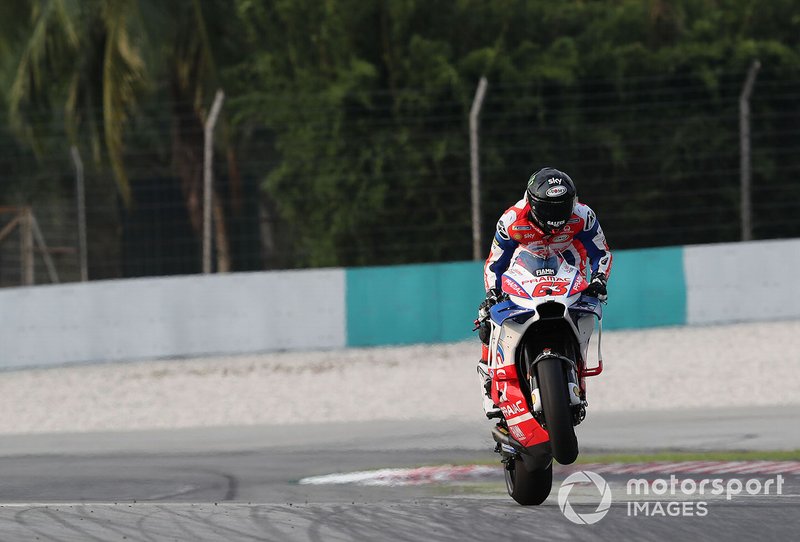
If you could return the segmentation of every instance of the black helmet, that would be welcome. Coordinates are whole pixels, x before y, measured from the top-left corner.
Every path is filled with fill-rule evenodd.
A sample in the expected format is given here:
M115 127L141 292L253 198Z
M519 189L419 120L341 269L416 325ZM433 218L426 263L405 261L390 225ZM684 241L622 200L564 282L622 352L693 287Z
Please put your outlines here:
M572 215L576 199L576 190L572 179L565 173L556 169L547 167L540 169L529 178L526 194L526 199L530 206L529 219L546 233L550 233L564 226Z

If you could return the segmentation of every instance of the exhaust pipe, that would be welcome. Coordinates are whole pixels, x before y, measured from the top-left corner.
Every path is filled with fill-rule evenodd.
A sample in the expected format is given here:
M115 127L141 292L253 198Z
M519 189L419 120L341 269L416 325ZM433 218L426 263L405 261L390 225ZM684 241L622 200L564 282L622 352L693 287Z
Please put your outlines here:
M513 437L506 432L504 428L497 426L492 429L492 436L494 440L502 446L509 447L517 452L528 470L532 472L548 468L553 460L551 453L549 441L544 443L538 444L531 448L526 448ZM506 448L506 454L510 452Z
M521 453L525 452L525 447L523 446L500 426L496 426L491 430L493 439L502 446L507 446Z

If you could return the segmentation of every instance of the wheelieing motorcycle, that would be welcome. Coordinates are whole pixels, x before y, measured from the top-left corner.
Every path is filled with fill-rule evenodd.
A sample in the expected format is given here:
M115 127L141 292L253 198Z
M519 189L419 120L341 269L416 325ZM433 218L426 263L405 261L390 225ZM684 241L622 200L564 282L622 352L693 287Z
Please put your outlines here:
M584 420L587 405L585 377L600 375L603 367L600 343L602 332L602 307L598 299L581 294L589 285L578 268L569 264L560 253L547 248L534 251L521 246L517 250L508 269L501 278L504 297L490 309L489 374L491 378L491 397L502 413L502 419L492 430L497 452L501 454L508 494L523 506L541 504L551 492L553 459L562 464L571 464L576 460L579 450L574 428ZM596 322L599 329L596 367L587 367L589 344Z

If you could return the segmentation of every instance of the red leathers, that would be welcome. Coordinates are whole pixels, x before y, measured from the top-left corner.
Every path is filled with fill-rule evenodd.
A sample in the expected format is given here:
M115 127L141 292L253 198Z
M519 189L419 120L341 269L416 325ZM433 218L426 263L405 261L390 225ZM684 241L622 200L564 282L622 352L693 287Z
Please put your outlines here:
M522 244L534 249L548 247L562 252L568 263L578 266L585 277L588 265L592 273L601 272L608 278L612 263L612 257L602 230L593 211L586 204L576 203L571 217L564 226L556 230L551 234L547 234L528 219L530 208L527 201L523 198L503 214L497 224L497 230L484 269L485 287L487 291L491 288L501 289L501 277L508 267L516 248Z

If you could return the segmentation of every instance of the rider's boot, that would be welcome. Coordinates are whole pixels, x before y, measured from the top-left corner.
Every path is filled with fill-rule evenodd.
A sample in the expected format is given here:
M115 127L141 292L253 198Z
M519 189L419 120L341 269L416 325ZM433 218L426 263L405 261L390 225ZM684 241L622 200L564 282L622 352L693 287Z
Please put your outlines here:
M482 354L477 366L477 370L479 377L483 406L486 417L490 419L495 418L502 418L502 413L498 406L494 404L491 394L491 378L488 371L488 346L482 343Z

